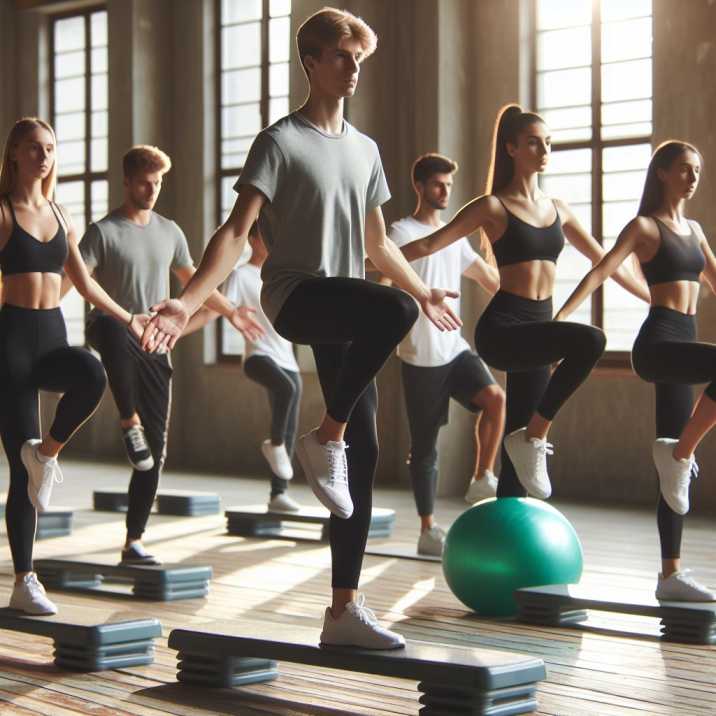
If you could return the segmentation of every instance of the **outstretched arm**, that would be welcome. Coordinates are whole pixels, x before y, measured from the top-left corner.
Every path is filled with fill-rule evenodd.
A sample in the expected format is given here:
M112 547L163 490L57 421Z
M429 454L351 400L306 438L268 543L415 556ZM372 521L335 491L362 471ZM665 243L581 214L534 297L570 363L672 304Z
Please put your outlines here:
M383 214L379 206L367 213L365 227L365 243L368 256L376 268L384 275L410 294L417 300L427 317L441 330L453 330L461 325L460 319L444 301L445 297L457 297L457 293L437 288L428 288L411 267L395 244L387 238Z
M463 273L463 275L478 283L485 291L491 295L495 293L499 290L500 283L499 272L495 267L487 263L483 258L479 256Z
M597 265L605 255L605 250L583 227L570 207L564 201L558 201L561 215L565 217L563 221L563 229L566 237L576 249L590 260L593 266ZM650 294L646 283L643 277L635 275L626 265L619 265L617 269L612 276L616 283L635 296L646 302L650 302Z
M564 320L576 310L604 281L615 273L624 261L635 249L638 236L641 230L640 223L640 217L630 222L621 233L614 246L584 277L555 316L555 320Z

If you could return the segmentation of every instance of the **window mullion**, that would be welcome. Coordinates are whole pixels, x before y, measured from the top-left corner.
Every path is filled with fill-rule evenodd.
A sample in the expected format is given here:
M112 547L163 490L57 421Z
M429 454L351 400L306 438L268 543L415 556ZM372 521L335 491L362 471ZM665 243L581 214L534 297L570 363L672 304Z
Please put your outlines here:
M602 207L603 191L602 170L601 119L601 1L593 2L591 37L592 43L592 69L591 73L592 87L592 187L592 233L599 243L603 245L603 216ZM592 323L600 328L604 328L604 289L601 285L592 295Z

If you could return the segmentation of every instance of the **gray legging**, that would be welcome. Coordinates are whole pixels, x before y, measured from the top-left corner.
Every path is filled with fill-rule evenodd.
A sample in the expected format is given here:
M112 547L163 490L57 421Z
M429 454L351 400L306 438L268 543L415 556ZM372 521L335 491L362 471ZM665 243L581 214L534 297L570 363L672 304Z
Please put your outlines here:
M301 374L281 367L270 357L263 355L252 355L244 362L244 371L248 378L264 387L267 392L271 413L271 442L275 445L284 444L289 457L292 457L297 427L299 408L302 390ZM271 496L284 492L287 487L287 481L273 475L271 485Z

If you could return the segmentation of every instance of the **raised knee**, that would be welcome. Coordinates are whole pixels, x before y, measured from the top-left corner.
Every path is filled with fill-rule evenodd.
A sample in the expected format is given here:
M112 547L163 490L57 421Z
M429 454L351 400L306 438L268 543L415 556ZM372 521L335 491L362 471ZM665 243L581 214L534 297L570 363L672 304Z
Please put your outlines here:
M419 315L419 309L414 299L408 294L402 291L396 291L392 297L391 306L393 315L392 320L401 331L406 334L412 327Z
M482 389L475 397L473 401L476 406L489 413L500 412L504 410L506 401L504 390L498 384L493 384Z
M103 366L101 362L94 358L94 356L90 356L91 360L87 362L85 374L83 377L83 383L91 393L100 397L103 393L107 384L107 377Z

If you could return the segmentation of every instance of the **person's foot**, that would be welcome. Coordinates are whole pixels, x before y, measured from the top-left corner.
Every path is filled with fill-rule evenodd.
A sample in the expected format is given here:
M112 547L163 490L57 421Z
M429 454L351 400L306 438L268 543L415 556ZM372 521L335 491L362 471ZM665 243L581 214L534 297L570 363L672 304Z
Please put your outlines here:
M326 608L323 628L320 638L321 645L342 646L350 646L365 649L371 649L382 650L404 648L405 644L404 636L380 626L373 612L364 605L365 600L364 595L360 595L357 602L349 602L339 618L333 618L330 608Z
M302 506L295 500L290 497L286 492L282 492L275 495L269 500L268 509L271 512L299 512Z
M530 496L541 499L546 499L550 496L552 491L547 468L547 455L553 454L553 446L544 439L534 438L528 438L526 428L521 428L511 433L504 438L504 445L508 455L513 464L515 471L520 482Z
M658 581L655 595L658 600L667 601L682 601L705 602L716 601L716 593L698 582L691 575L691 570L686 569L673 573L665 579L661 573L658 576Z
M32 504L38 512L43 512L48 509L54 482L63 483L63 476L56 457L43 456L38 450L41 440L37 439L29 439L22 445L20 456L28 475L28 496Z
M698 475L698 466L694 458L689 459L676 459L672 453L679 440L668 438L658 438L653 444L653 458L659 478L661 494L668 505L676 514L685 515L689 510L689 489L691 477Z
M10 598L9 604L9 608L21 611L27 614L39 616L56 614L58 610L56 605L47 597L44 587L38 580L34 573L26 574L21 583L14 585Z
M319 501L333 514L345 520L353 514L353 505L349 490L346 452L347 446L343 441L329 441L323 446L317 439L317 428L299 438L296 444L296 452L307 479L309 485Z
M261 451L268 463L273 474L282 479L289 480L293 477L293 470L292 465L284 444L278 445L273 445L269 439L263 441L261 447Z
M473 476L465 496L465 501L472 504L484 499L495 497L498 483L497 477L489 470L485 470L481 477Z
M433 525L432 527L422 532L419 538L417 548L417 553L421 555L435 556L440 557L443 552L446 534L444 529L438 525Z
M134 425L123 430L123 439L128 459L133 468L139 471L147 471L153 468L154 464L153 456L146 440L144 429L142 425Z
M148 554L141 543L132 543L130 547L122 550L121 557L120 566L158 566L162 564L157 558L152 555Z

